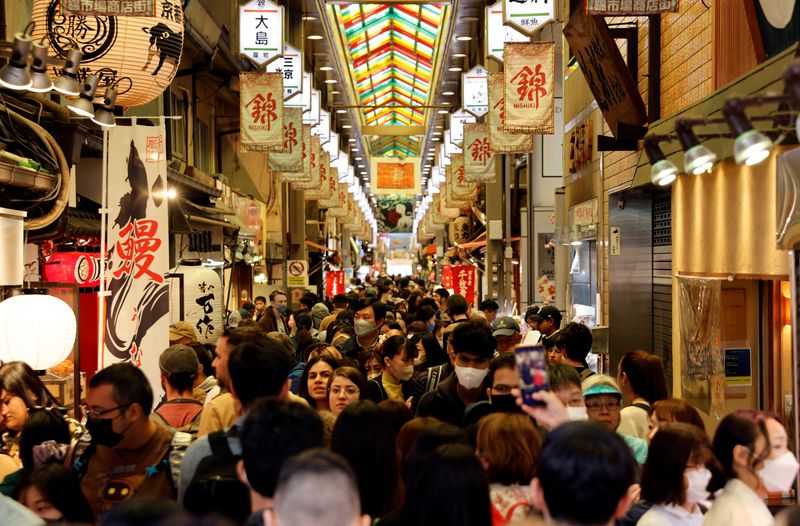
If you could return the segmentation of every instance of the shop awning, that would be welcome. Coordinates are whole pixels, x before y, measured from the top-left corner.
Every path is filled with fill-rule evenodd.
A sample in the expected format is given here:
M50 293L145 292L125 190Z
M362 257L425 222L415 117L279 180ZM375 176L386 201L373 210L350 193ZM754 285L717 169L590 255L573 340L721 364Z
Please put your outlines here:
M201 181L196 178L169 168L167 171L167 179L169 183L185 186L202 192L214 198L218 198L222 195L221 191L214 187Z

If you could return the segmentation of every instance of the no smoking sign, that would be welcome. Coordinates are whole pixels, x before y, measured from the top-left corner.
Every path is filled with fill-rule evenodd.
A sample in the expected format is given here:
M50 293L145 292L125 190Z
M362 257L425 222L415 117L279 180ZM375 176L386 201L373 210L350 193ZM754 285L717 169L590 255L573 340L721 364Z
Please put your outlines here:
M308 284L308 265L306 260L289 260L287 263L287 287L306 287Z

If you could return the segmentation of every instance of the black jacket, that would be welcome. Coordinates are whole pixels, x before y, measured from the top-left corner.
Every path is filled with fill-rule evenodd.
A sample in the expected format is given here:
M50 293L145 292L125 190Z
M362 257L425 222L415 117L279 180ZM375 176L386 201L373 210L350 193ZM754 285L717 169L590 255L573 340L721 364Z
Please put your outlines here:
M458 381L456 374L452 374L439 384L436 390L426 393L420 401L417 410L417 416L422 417L431 416L445 422L451 423L459 427L463 427L463 420L466 404L462 401L457 392ZM484 390L482 390L479 400L487 400L488 398Z

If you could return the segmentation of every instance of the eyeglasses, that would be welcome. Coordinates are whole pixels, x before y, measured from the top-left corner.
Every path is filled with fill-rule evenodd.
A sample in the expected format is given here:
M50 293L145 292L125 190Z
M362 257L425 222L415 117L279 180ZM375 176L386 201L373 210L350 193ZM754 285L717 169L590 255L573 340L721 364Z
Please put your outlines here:
M335 396L339 396L343 392L348 396L358 396L361 390L355 387L350 387L342 388L337 386L330 389L330 393Z
M603 403L601 402L589 402L585 403L587 410L596 412L603 410L615 410L620 409L621 405L619 401L614 401L612 402Z
M118 410L123 410L132 405L132 402L127 404L119 405L112 408L100 411L91 409L85 404L81 404L81 408L84 414L88 419L93 420L99 420L103 416L113 411Z
M497 394L501 395L504 394L508 394L512 391L512 386L504 384L498 384L492 387L493 394Z

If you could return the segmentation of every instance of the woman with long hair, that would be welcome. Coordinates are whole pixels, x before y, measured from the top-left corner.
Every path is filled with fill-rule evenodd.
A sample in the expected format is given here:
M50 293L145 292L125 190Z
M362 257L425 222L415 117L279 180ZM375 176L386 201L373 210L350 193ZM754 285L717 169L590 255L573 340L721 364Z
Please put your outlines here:
M660 357L641 350L627 352L622 358L619 364L618 383L624 399L628 402L628 406L622 409L620 425L617 432L626 435L646 439L649 432L649 409L657 401L667 397L667 389L664 372L663 363Z
M339 362L330 356L324 355L318 355L308 361L304 370L298 386L298 392L299 396L305 399L313 409L320 411L329 411L328 383L333 373L339 366Z

